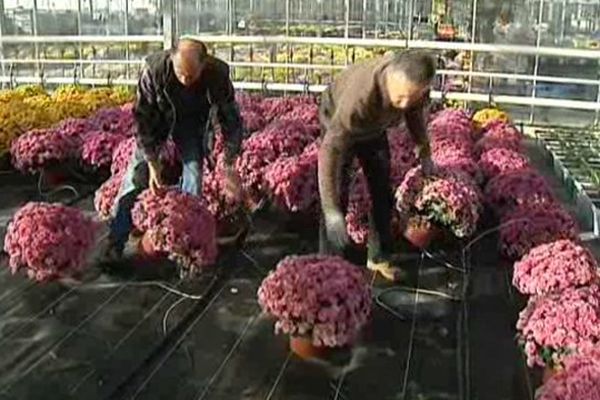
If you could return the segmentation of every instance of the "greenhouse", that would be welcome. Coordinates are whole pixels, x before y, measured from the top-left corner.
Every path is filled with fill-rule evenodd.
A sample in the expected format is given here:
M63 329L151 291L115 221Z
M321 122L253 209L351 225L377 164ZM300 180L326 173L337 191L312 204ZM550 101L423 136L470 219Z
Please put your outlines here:
M600 0L0 0L0 287L0 400L92 399L263 400L393 400L600 400Z

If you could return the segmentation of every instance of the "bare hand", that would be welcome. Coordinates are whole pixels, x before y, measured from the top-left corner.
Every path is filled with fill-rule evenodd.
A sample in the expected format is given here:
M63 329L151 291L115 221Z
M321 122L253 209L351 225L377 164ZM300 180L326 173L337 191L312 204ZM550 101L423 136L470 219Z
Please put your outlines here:
M149 168L149 187L151 191L155 194L160 193L163 187L161 179L161 168L160 164L151 162L148 164Z

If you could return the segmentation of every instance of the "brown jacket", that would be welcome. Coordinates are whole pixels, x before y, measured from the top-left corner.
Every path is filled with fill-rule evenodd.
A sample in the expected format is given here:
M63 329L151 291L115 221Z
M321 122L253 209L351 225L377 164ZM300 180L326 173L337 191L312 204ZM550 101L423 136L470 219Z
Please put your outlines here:
M392 107L385 88L385 80L386 68L391 60L389 55L349 67L341 73L321 96L320 117L323 133L323 140L319 157L319 187L323 211L334 210L340 211L341 171L353 146L379 137L386 134L386 129L400 123L403 119L421 154L425 154L429 151L424 112L428 102L425 101L409 109L401 110Z
M383 57L350 66L340 74L322 95L320 113L324 130L329 133L342 135L350 144L374 138L383 134L388 127L398 125L404 117L410 132L417 144L425 144L427 140L425 126L423 118L423 108L426 104L420 104L411 109L399 110L392 107L385 91L385 69L391 59L387 55Z

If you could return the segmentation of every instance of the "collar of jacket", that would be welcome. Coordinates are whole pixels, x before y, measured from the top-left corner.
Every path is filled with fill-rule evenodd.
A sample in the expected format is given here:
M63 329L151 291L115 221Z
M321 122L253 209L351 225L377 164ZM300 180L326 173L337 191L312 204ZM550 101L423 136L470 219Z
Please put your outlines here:
M165 60L164 73L164 82L163 91L168 100L170 101L172 106L174 107L172 100L172 96L174 95L176 88L177 82L175 77L173 64L171 56L172 56L172 51L169 51Z
M382 101L382 105L384 109L388 109L391 105L391 101L388 93L386 80L387 72L387 68L390 63L392 59L392 54L387 54L382 57L380 61L376 66L374 70L374 81L378 92L380 96Z

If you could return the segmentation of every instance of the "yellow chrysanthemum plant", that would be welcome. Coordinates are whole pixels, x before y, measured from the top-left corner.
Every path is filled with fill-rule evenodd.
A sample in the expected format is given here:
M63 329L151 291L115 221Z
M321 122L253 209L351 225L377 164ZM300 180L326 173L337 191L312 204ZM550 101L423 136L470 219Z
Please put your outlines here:
M86 118L101 108L118 106L133 100L133 91L129 88L120 86L96 88L91 89L76 85L67 85L59 87L51 93L36 85L24 85L13 89L0 91L0 157L8 151L13 140L28 131L35 129L49 128L68 118Z

